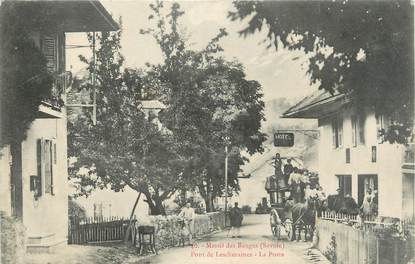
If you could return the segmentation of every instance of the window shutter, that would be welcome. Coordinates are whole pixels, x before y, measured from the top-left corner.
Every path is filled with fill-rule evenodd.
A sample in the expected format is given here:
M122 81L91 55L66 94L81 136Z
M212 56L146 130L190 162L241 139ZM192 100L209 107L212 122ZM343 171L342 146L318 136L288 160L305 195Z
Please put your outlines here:
M357 146L357 139L356 130L357 132L356 125L356 116L352 116L351 118L352 132L352 146L355 147Z
M55 141L53 144L53 162L54 160L53 164L56 165L57 163L57 147Z
M352 181L351 176L347 175L348 176L343 176L345 177L344 179L345 191L345 195L351 195L352 193Z
M46 59L48 71L52 73L57 71L57 63L56 40L54 36L43 36L42 41L42 52Z
M38 139L37 142L36 161L37 159L37 175L39 184L38 186L39 190L38 191L38 195L41 196L42 194L42 180L44 175L43 174L43 141L42 139Z
M358 121L359 131L359 144L360 144L364 145L365 143L365 130L364 132L365 125L365 121L364 116L360 116Z
M338 121L338 145L339 147L343 145L343 135L342 137L343 129L343 120L339 118Z
M52 195L52 161L53 163L52 156L52 145L50 140L46 140L44 146L44 156L45 178L44 176L45 182L45 193L51 193Z
M365 191L365 181L364 183L365 176L361 175L358 175L358 205L361 206L363 202Z

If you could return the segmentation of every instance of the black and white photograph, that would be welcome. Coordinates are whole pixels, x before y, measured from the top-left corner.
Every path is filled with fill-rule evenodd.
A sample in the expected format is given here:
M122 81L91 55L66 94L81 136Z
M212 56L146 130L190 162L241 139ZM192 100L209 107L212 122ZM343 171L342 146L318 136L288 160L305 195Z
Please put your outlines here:
M273 0L246 1L228 0L0 0L0 264L195 264L199 263L346 264L415 264L415 243L414 14L414 0Z

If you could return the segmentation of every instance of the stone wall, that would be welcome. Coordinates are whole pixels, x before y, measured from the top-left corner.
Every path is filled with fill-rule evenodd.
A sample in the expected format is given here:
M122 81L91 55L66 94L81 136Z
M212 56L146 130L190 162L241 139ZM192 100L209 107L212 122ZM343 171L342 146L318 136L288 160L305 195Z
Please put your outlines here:
M151 216L149 220L151 225L155 226L156 237L155 238L156 242L156 246L158 249L177 246L179 244L180 238L181 226L179 221L180 217L171 215L173 216ZM194 236L198 238L211 233L217 230L222 230L225 225L224 212L215 212L201 215L196 215L195 219L194 228Z
M24 263L24 257L26 249L25 236L25 228L21 222L13 218L6 216L0 212L0 263L5 264L17 264Z

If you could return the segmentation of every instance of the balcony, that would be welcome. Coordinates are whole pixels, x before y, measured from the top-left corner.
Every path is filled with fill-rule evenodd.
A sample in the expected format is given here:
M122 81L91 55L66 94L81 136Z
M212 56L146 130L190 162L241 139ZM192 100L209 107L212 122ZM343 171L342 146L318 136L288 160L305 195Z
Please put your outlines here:
M39 114L38 118L61 118L62 116L61 109L64 105L64 101L62 97L68 87L71 83L72 79L72 75L70 71L66 71L61 73L53 75L54 79L51 95L49 98L44 99L39 107Z

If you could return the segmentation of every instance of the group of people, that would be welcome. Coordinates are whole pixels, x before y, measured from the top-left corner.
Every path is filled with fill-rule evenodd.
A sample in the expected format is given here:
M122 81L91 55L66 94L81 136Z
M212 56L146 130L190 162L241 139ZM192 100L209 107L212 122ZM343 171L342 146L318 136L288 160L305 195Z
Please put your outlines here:
M360 207L352 196L348 194L343 193L341 189L337 189L336 193L328 196L325 202L327 208L325 209L338 213L342 213L354 215L359 215L365 217L371 217L377 215L377 191L369 187L367 187L363 198L361 202Z
M279 153L276 153L273 163L275 171L274 175L268 178L266 184L265 188L269 191L276 190L290 193L289 197L283 197L284 200L291 199L296 203L300 202L304 202L307 198L314 197L323 200L326 198L322 187L315 183L311 183L311 178L316 175L310 172L306 169L301 169L292 165L292 161L289 157L286 161L286 164L283 165L282 159Z
M377 191L375 190L371 191L373 190L370 188L368 188L366 193L363 199L363 202L360 208L361 212L362 215L371 217L372 216L376 216L377 214L378 207L377 204L377 196L376 198Z

